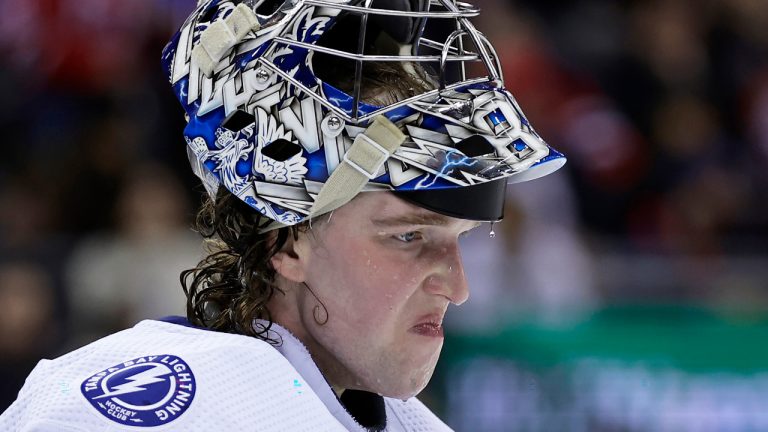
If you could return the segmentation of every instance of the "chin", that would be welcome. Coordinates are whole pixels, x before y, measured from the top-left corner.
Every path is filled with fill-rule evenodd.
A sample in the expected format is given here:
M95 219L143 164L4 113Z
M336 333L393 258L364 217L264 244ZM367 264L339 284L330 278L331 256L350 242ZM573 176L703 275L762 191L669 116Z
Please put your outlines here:
M405 352L400 352L398 357L389 359L390 361L376 364L376 368L371 365L365 368L369 371L377 370L379 374L366 373L359 382L365 383L364 390L392 398L404 400L416 396L427 386L435 370L440 353L440 349L433 348L426 351L422 349Z
M406 400L418 395L422 391L425 386L423 386L417 389L401 389L385 392L376 392L382 396L394 399Z
M419 383L408 387L409 388L404 388L395 395L390 397L398 399L405 400L416 396L423 391L429 381L427 378L423 383Z
M406 400L419 394L427 385L432 376L433 368L425 374L413 375L407 381L403 381L403 378L406 374L401 375L396 382L392 382L390 386L382 386L383 382L379 384L378 389L374 390L374 392L386 397L397 399Z

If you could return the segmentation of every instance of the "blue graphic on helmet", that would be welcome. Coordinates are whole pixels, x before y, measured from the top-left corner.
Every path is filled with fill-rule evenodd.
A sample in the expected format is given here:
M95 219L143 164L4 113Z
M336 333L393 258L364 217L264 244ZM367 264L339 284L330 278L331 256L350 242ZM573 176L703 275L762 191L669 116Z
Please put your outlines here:
M401 101L366 103L360 96L361 77L355 76L356 97L317 77L312 66L319 53L342 58L340 47L322 45L324 34L364 8L362 2L353 0L319 6L306 0L278 1L279 6L266 16L255 3L229 0L212 0L201 3L166 47L162 59L174 91L187 115L188 123L184 131L193 170L212 195L222 186L268 218L289 226L315 215L314 205L319 193L360 134L364 134L375 116L383 115L405 135L405 140L383 162L363 190L430 190L465 187L506 178L511 182L530 180L553 172L562 166L566 158L541 140L508 90L489 58L476 53L492 51L491 45L476 45L485 38L467 21L476 14L469 4L452 0L419 3L423 9L412 10L412 23L447 17L425 6L436 2L457 13L454 24L469 36L474 48L467 46L457 51L450 41L424 40L425 45L435 47L443 62L482 61L490 74L438 88L435 81L426 86L435 88ZM402 74L411 69L410 44L418 47L418 36L381 58L403 63ZM489 150L473 155L462 153L460 144L481 138ZM269 145L276 142L292 146L284 158L271 158ZM368 7L369 19L380 23L390 12ZM240 112L238 126L234 131L225 127L225 120ZM379 57L361 52L353 58L374 62ZM374 39L386 51L388 38Z
M81 393L98 412L110 420L128 426L150 427L167 424L182 415L190 406L194 398L196 387L194 376L187 363L177 356L169 355L156 355L136 358L105 369L87 378L81 385Z

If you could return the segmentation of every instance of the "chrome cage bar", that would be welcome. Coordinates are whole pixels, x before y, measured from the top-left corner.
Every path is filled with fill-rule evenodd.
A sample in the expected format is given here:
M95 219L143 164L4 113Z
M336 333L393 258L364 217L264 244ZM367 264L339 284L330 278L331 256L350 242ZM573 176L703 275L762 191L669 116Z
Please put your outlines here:
M302 9L313 6L341 10L362 15L357 53L338 50L299 41L279 35L273 38L271 44L263 54L258 62L288 81L347 122L354 124L361 123L381 114L418 100L431 97L442 91L456 88L462 85L486 81L503 81L499 58L486 36L481 33L469 22L469 18L479 15L480 10L469 3L447 0L430 0L429 6L443 6L448 11L438 11L412 12L373 8L368 8L373 0L365 0L365 6L355 6L323 0L304 0L302 8L282 10L275 14L288 19L283 28L290 28ZM292 46L333 55L356 61L355 82L353 94L353 112L351 116L337 107L332 105L321 96L281 70L267 58L280 44ZM365 61L391 62L435 62L439 64L440 78L439 88L403 100L365 115L359 116L359 105L361 90L362 66ZM365 33L368 15L381 15L417 18L454 19L456 23L456 29L443 43L425 38L419 40L418 45L440 51L440 55L364 55ZM444 69L447 62L459 62L462 81L445 86ZM467 80L465 62L476 62L481 60L489 76ZM465 51L462 36L466 36L471 38L478 52ZM457 40L458 47L451 46ZM271 22L277 17L273 16Z
M321 52L357 61L376 61L399 62L419 61L420 62L442 62L442 57L438 55L420 55L416 56L410 55L399 55L395 56L356 54L331 48L319 46L281 37L276 37L272 40L276 42L307 49L313 51ZM447 61L479 61L482 59L475 53L470 52L464 56L448 56ZM452 51L457 51L454 47Z
M480 12L479 9L467 3L460 3L466 9L457 8L457 11L435 12L414 12L356 6L341 4L323 0L304 0L306 5L323 7L353 12L368 15L382 15L421 18L435 18L439 19L458 18L469 18L478 16ZM441 1L431 1L429 5L442 5Z

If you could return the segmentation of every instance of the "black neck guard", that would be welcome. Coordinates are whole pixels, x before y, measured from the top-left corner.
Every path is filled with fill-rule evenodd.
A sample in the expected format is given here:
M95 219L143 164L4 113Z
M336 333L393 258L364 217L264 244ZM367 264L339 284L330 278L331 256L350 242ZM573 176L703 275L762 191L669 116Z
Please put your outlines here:
M358 390L345 390L342 394L340 398L341 403L358 423L372 432L384 431L386 427L386 412L383 398L377 394Z

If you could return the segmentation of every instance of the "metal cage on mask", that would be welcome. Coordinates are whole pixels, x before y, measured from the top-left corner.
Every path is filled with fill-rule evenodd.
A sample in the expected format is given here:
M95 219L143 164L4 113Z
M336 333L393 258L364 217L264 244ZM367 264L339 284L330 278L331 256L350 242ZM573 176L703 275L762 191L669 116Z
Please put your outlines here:
M434 98L441 92L470 84L487 81L503 84L503 76L497 54L488 39L473 27L469 19L479 15L480 10L469 3L440 0L406 2L386 1L391 8L373 8L375 0L365 0L358 5L337 3L323 0L304 0L301 8L291 9L291 1L284 4L285 10L278 11L268 21L290 19L300 15L301 10L311 7L318 7L361 16L356 53L296 40L285 32L273 38L273 43L263 54L260 61L266 68L290 82L344 120L353 124L364 123L376 116L420 100ZM314 89L314 91L270 61L269 56L284 45L305 49L313 53L318 52L355 61L355 85L351 100L352 112L346 112L328 101ZM436 84L432 90L403 99L394 103L361 112L361 86L364 62L428 63L437 65ZM411 54L383 55L365 53L366 37L370 17L377 18L381 21L392 20L396 26L398 17L411 20L415 31L411 36L411 43L403 46L411 45ZM421 36L428 19L441 20L453 20L454 29L443 42ZM481 62L488 75L468 79L466 66L467 62ZM455 83L447 83L446 68L449 63L459 63L460 77ZM416 6L423 10L398 10L404 5ZM465 48L465 37L469 38L474 50ZM434 54L422 54L422 50L432 50ZM444 11L431 10L432 7L443 7ZM292 26L288 23L281 27L288 29Z
M184 133L193 170L213 196L220 185L281 226L292 225L340 207L360 192L389 190L425 208L459 218L490 221L501 219L506 183L530 180L553 172L564 164L565 158L540 139L504 85L498 57L488 40L468 21L480 12L470 4L446 0L365 0L352 2L323 0L210 0L201 2L164 50L163 61L175 93L187 113L188 123ZM363 98L363 78L370 78L365 65L385 65L398 63L404 73L425 78L426 85L405 97L377 104ZM336 88L313 69L342 64L348 90Z

